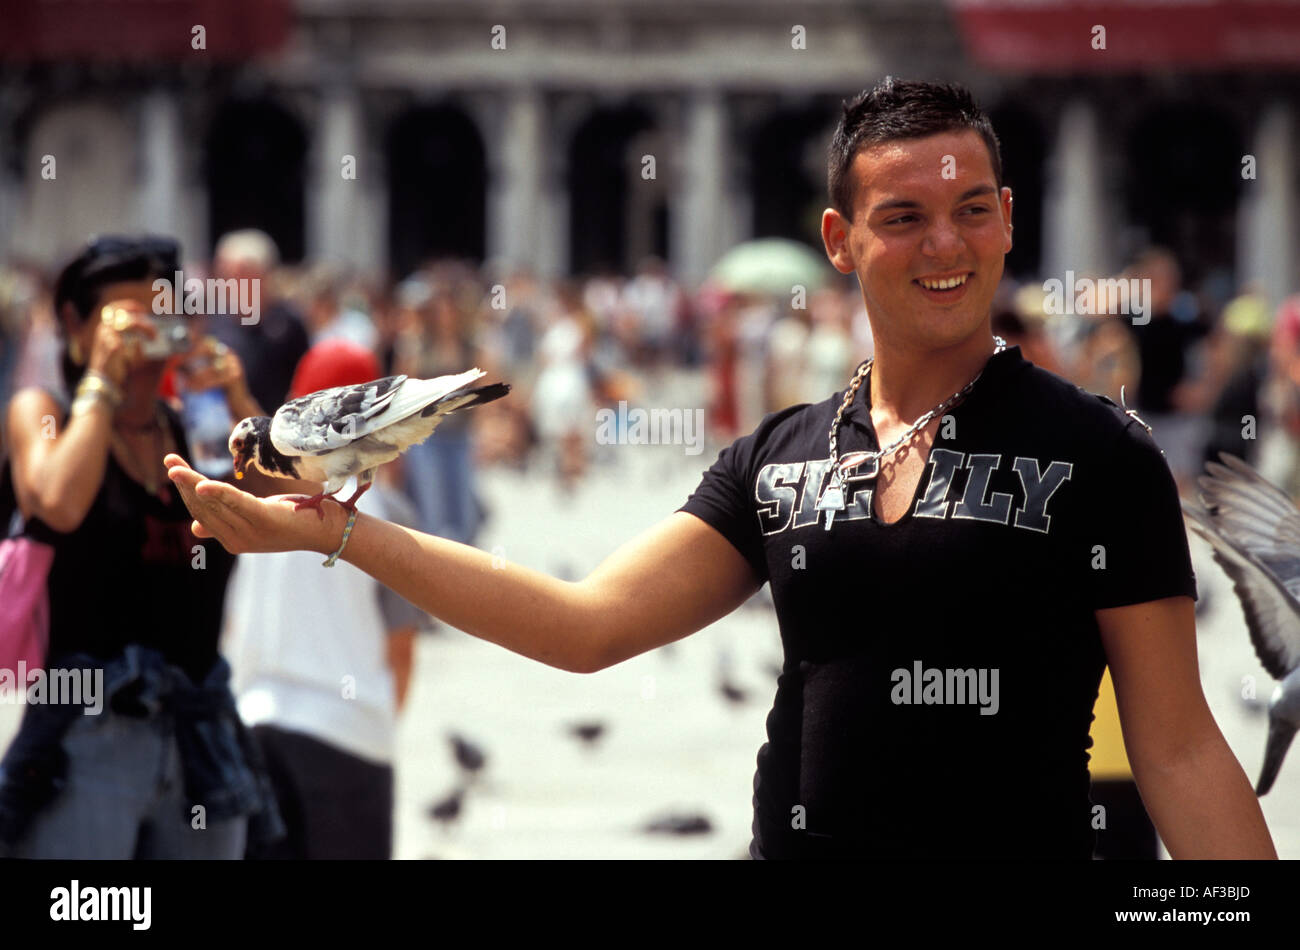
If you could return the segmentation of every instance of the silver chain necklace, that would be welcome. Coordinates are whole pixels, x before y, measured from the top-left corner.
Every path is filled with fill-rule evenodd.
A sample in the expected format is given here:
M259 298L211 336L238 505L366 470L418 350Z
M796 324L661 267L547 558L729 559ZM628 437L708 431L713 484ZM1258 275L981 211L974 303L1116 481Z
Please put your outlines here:
M817 510L826 512L826 531L830 530L836 513L846 509L844 477L848 470L866 465L864 469L856 474L858 479L871 479L878 475L881 460L895 451L921 429L955 402L968 394L982 375L983 369L960 390L921 416L898 438L878 451L860 451L847 454L842 461L838 458L837 435L843 415L869 371L874 361L873 357L863 362L857 370L832 422L829 435L830 455L830 477L826 488L815 506ZM1006 348L1006 340L995 335L995 355Z

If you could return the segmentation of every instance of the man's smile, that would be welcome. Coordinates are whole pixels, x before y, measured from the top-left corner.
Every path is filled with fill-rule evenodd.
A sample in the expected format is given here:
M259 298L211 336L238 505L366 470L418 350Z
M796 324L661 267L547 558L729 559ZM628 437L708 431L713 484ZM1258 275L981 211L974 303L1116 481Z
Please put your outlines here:
M941 301L951 301L959 299L965 294L970 284L970 278L974 276L974 271L959 271L948 274L931 275L915 279L911 282L919 288L921 292L931 299Z

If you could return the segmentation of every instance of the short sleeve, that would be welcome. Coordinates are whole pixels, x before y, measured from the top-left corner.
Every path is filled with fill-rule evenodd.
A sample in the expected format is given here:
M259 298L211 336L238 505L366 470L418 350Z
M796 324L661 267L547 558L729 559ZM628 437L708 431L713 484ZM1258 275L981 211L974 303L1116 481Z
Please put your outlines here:
M1197 598L1197 589L1177 486L1163 454L1146 430L1134 420L1120 434L1111 453L1099 459L1088 483L1088 491L1080 526L1089 607L1095 610L1136 604L1181 595Z
M770 579L752 493L752 467L757 432L738 439L730 445L722 449L712 466L705 471L699 485L678 510L697 516L723 535L745 558L762 581Z

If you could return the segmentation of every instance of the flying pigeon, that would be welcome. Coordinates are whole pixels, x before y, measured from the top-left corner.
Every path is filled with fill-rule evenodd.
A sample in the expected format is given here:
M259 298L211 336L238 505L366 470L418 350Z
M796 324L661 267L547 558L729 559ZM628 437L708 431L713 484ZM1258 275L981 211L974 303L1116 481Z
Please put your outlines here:
M356 492L341 505L354 511L356 501L370 486L376 469L429 437L441 421L452 412L489 402L507 394L511 387L503 382L467 389L486 373L476 367L468 372L425 380L395 375L365 383L322 390L284 403L272 417L249 417L238 422L227 443L235 461L236 478L241 478L249 465L268 476L324 482L323 492L297 502L296 509L315 508L322 518L322 499L335 496L354 475L359 480Z
M1259 660L1270 675L1281 680L1268 705L1269 727L1264 762L1255 793L1261 797L1271 788L1295 734L1300 728L1300 512L1287 495L1260 476L1250 465L1229 453L1218 453L1224 465L1207 461L1208 474L1198 478L1205 513L1184 502L1183 508L1192 529L1212 546L1214 558L1230 577L1243 608L1251 641Z

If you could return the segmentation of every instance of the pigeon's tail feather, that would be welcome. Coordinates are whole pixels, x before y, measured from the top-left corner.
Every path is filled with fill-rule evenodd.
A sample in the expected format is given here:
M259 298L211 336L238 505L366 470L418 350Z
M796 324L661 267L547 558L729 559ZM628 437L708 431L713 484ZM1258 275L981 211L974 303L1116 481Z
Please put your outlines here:
M425 417L438 412L454 411L484 404L505 396L510 392L511 386L506 383L495 383L484 386L458 390L427 406L420 414ZM453 403L449 410L448 403Z
M1260 777L1256 787L1257 797L1266 794L1272 787L1288 750L1297 731L1296 727L1280 719L1273 718L1270 722L1265 754Z

